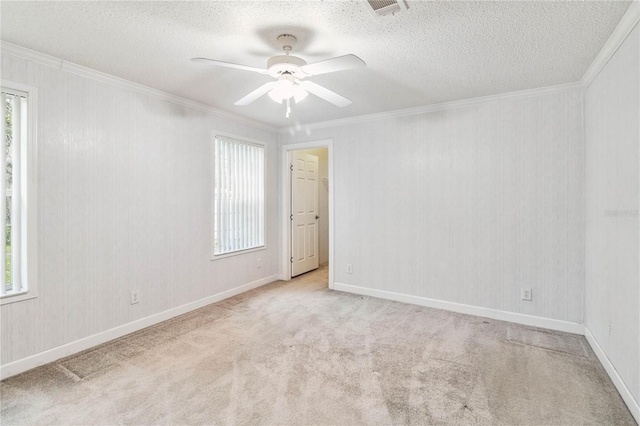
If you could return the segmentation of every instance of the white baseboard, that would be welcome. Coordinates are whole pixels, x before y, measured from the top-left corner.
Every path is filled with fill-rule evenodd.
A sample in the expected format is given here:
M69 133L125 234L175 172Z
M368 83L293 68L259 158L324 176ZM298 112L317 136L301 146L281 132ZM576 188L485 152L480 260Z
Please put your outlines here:
M635 399L632 394L603 350L587 326L585 326L585 337L607 373L638 424L640 424L640 404Z
M137 331L205 306L234 296L250 290L270 283L278 279L278 275L272 275L208 297L173 308L96 334L71 342L7 364L0 366L0 380L7 378L45 364L50 363L62 358Z
M399 293L373 289L335 282L333 288L335 290L364 295L401 302L451 311L459 313L483 317L554 330L584 335L584 325L577 323L534 316L462 304L417 296L408 295Z

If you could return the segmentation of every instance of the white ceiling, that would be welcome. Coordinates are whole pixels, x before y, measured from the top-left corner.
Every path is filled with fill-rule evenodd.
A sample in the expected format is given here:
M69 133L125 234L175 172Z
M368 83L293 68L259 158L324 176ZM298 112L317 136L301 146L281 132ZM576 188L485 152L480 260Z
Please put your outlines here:
M1 39L31 49L279 127L302 124L579 81L629 6L629 1L533 1L529 2L515 1L414 1L408 2L409 9L392 16L377 18L368 10L366 1L257 1L81 2L1 2ZM267 58L280 53L276 38L281 33L292 33L300 40L293 52L309 63L349 53L357 55L368 64L365 68L317 76L311 80L352 100L353 105L339 108L311 96L294 106L291 120L284 119L284 108L265 96L248 106L240 107L232 103L272 78L264 75L190 62L190 58L200 56L265 68Z

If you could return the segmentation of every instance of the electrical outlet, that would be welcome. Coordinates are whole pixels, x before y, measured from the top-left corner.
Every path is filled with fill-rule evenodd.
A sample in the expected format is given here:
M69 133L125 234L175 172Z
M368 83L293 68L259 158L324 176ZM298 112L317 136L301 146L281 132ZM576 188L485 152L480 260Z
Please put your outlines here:
M257 264L256 264L258 269L260 269L262 266L262 262L261 258L258 258L257 260Z
M532 299L532 290L529 288L521 288L521 296L522 300L531 301Z
M351 264L347 264L346 266L346 270L347 274L352 274L353 272L353 268Z
M139 295L139 291L137 290L132 290L130 294L130 305L137 304L140 302Z

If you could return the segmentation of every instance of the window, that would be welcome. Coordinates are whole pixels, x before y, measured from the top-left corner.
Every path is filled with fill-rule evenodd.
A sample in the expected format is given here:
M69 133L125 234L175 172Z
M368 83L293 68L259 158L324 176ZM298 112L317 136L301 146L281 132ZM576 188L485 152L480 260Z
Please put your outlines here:
M0 297L3 304L34 297L36 288L35 266L35 237L37 231L35 227L35 197L34 161L35 157L34 112L31 107L31 103L35 97L35 89L2 81L1 102L3 114L1 125L4 146L0 150L0 166L4 174L0 181L0 211L4 212L0 235L4 243L0 265Z
M265 203L264 190L264 145L256 142L250 142L216 134L214 138L214 218L213 255L217 256L264 247L265 243L264 218Z

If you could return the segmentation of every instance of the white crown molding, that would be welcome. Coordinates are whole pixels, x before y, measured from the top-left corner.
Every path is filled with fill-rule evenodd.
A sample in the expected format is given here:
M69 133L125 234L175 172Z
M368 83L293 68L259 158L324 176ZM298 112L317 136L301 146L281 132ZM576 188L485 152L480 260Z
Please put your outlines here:
M461 100L428 105L366 115L352 117L308 124L285 127L280 129L280 133L289 133L294 134L297 132L330 127L336 127L380 120L396 118L467 107L480 104L494 102L507 99L520 99L540 96L563 92L581 88L581 84L578 82L551 86L504 93Z
M278 275L272 275L214 295L192 302L113 328L39 353L31 356L8 363L0 366L0 381L4 379L82 351L165 321L175 317L248 291L260 287L278 280Z
M557 85L454 101L353 117L278 128L256 120L221 110L184 98L78 65L1 40L1 48L2 52L87 77L95 80L112 84L187 107L210 113L225 118L269 131L294 134L300 131L342 126L354 124L460 108L507 99L518 99L539 96L571 90L580 87L587 87L603 68L634 28L640 20L640 0L634 0L614 31L582 78L580 82Z
M523 314L470 305L463 304L401 293L380 290L340 283L335 282L334 285L334 290L369 296L384 299L411 304L476 316L515 323L530 326L583 335L584 333L584 325L577 323L554 319Z
M588 342L616 388L632 414L636 421L640 424L640 405L624 382L600 345L591 332L589 328L585 326L585 337Z
M60 69L63 61L61 59L22 47L5 41L1 41L0 48L1 52L17 57L38 63Z
M515 99L539 96L571 90L580 87L581 83L571 83L486 96L385 112L314 123L279 128L262 122L214 108L200 103L139 84L35 51L1 40L0 50L5 53L99 81L125 88L143 94L180 105L209 113L224 118L269 131L283 133L293 133L315 129L326 128L407 116L459 108L506 99Z
M273 132L278 132L280 128L268 125L268 124L239 115L228 112L194 101L137 83L82 66L4 41L1 41L0 50L3 53L55 68L101 82L114 85L120 87L161 100L171 102L175 104L201 111L220 117L261 129Z
M588 87L604 67L619 48L633 30L640 20L640 0L634 0L622 18L613 32L596 57L581 79L581 83L584 88Z

